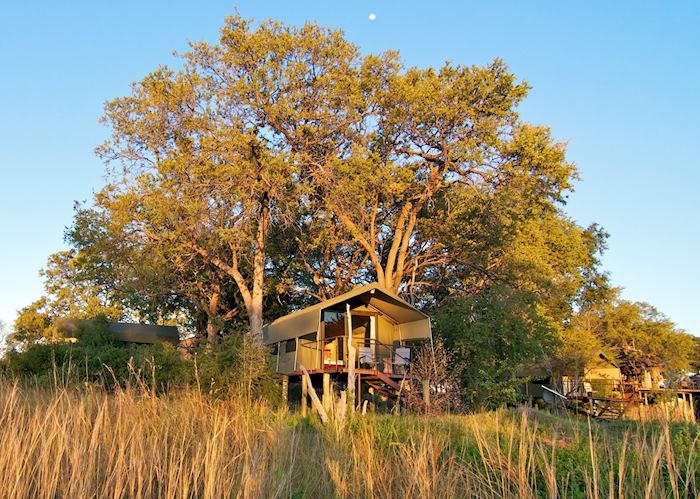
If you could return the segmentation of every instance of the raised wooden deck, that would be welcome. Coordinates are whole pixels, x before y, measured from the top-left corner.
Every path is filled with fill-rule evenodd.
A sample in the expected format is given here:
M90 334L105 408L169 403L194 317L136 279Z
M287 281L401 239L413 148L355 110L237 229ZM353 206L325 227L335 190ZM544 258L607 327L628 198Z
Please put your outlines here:
M349 369L345 366L335 365L327 365L322 368L312 369L308 370L309 374L347 374ZM375 375L379 374L387 376L394 379L404 379L408 375L403 373L387 373L376 369L358 368L354 368L355 374L368 375ZM301 375L301 370L295 372L291 375Z

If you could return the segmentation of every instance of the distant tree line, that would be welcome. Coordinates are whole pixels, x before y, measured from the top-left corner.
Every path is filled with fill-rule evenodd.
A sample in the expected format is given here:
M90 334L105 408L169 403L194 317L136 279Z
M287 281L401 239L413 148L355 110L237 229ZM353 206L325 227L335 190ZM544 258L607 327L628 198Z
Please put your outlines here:
M344 292L356 285L376 281L434 316L436 330L461 366L465 400L473 406L515 401L514 377L517 365L545 358L562 366L584 363L600 351L635 362L659 362L673 369L687 368L693 352L692 339L651 306L621 300L599 264L607 235L600 226L581 227L565 214L564 206L578 173L548 128L527 123L517 114L529 88L498 59L483 67L446 64L438 68L406 68L396 52L365 55L339 32L311 24L295 27L272 21L256 25L238 16L227 19L218 43L193 42L178 68L161 67L133 85L131 94L107 102L103 119L112 135L96 152L107 163L107 182L90 203L76 205L74 221L65 234L71 249L51 255L44 271L47 295L21 311L7 342L15 350L57 339L55 319L64 316L181 324L208 345L244 331L260 343L264 323L297 308Z

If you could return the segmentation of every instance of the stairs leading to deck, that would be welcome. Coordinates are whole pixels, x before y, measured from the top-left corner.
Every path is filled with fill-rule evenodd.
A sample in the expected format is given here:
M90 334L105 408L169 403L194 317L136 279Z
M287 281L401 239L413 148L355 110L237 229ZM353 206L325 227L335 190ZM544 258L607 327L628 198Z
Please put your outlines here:
M601 419L618 419L622 417L628 408L634 404L635 400L627 398L629 399L595 399L592 416Z
M544 401L548 404L554 407L565 407L571 411L598 419L612 420L621 418L629 408L640 402L631 394L623 394L621 398L587 397L565 396L549 386L543 385Z
M402 387L402 383L379 371L374 371L371 373L366 373L362 375L362 381L375 390L375 393L383 395L395 401L401 401L399 400L409 401L416 407L423 405L423 399L405 386Z
M385 374L378 371L376 371L371 374L364 374L361 379L377 392L385 395L393 399L398 398L401 392L402 394L401 385ZM402 393L406 393L404 389Z
M569 399L566 403L567 408L582 415L587 415L596 419L614 420L622 418L626 411L639 402L631 398L595 398L593 399Z

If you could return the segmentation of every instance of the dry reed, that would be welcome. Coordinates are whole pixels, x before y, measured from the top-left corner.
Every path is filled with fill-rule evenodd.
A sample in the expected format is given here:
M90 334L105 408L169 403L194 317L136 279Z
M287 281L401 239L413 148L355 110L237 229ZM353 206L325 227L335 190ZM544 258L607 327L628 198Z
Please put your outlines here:
M689 425L652 424L612 425L581 421L527 411L502 411L465 416L421 417L378 415L351 418L341 425L320 426L315 418L304 419L289 412L242 400L210 400L193 389L162 396L125 389L112 393L95 388L24 388L4 381L0 386L0 496L5 498L230 497L493 497L684 497L696 494L697 432Z

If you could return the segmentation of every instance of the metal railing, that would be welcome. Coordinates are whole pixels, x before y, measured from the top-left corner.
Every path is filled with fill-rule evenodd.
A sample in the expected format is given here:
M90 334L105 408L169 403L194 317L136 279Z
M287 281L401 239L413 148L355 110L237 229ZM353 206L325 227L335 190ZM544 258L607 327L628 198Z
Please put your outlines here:
M356 349L355 368L370 369L389 374L405 374L410 364L411 350L407 347L389 345L374 339L353 339L353 344ZM303 352L300 360L303 364L304 357L308 357L309 353L313 353L315 361L311 365L315 368L324 368L335 367L339 369L348 367L347 337L334 337L321 340L300 340L299 345Z

